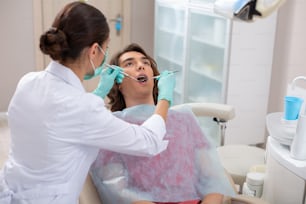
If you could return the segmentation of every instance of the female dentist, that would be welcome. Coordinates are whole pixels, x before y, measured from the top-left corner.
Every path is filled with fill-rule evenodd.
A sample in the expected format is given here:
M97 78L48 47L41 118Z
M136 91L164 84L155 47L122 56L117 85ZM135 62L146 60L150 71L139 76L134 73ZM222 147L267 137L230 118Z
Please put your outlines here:
M53 23L52 28L42 35L40 41L40 47L43 53L49 55L53 60L44 71L26 74L20 81L8 109L9 126L11 131L11 147L9 157L0 175L0 203L26 204L77 204L79 195L90 166L95 159L100 148L123 153L143 156L157 154L167 148L167 141L163 140L165 133L165 121L169 105L172 100L175 83L173 76L163 73L158 83L159 91L163 93L160 98L154 114L140 126L130 124L115 117L110 111L105 108L103 100L92 93L86 93L82 85L83 80L101 71L101 64L106 58L106 52L109 40L109 28L105 17L99 10L87 4L79 2L74 2L65 6L56 17ZM121 69L118 67L113 70L102 71L99 85L97 91L99 95L106 96L115 80L120 83L122 79ZM99 71L95 68L99 66Z

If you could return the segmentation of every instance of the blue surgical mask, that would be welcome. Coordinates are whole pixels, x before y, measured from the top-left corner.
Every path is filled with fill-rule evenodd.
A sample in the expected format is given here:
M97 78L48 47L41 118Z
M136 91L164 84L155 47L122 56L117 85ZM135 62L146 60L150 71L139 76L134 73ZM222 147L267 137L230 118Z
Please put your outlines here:
M104 58L100 66L96 68L95 67L91 59L90 58L90 62L94 71L94 74L92 75L86 75L84 76L84 80L88 80L95 77L100 75L102 71L108 55L108 49L106 49L105 53L102 48L98 45L98 47L103 54L104 54Z

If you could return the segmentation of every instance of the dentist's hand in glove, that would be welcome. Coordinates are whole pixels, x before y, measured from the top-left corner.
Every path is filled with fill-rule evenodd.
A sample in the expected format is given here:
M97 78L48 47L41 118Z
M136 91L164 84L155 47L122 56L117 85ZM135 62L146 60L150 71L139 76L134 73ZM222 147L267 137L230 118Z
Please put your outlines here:
M119 66L112 65L112 68L109 68L109 67L105 69L101 72L100 79L99 83L97 87L93 92L95 94L103 99L104 99L109 92L113 86L115 81L120 84L122 81L124 77L125 76L121 73L123 72L122 68L118 67Z
M173 94L175 86L175 76L173 72L166 70L161 73L159 78L158 79L158 101L163 99L169 101L169 105L170 107L173 102Z

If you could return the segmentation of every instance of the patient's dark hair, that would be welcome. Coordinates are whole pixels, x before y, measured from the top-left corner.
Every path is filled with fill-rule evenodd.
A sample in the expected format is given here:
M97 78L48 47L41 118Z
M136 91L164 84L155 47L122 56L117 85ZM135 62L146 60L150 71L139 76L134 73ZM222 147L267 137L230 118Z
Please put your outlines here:
M133 43L124 48L124 49L113 56L110 62L111 65L115 65L119 66L119 60L122 55L127 52L131 52L133 51L138 52L142 54L149 59L153 71L153 75L155 76L159 75L159 72L157 68L157 64L155 60L146 53L142 47L135 43ZM109 103L111 111L119 111L125 109L126 107L125 101L123 96L120 90L119 89L119 84L115 83L108 95L109 101L110 99ZM157 84L157 80L154 79L153 96L155 105L157 103L158 89Z
M81 52L84 48L89 47L94 43L101 45L108 39L109 35L109 27L105 17L99 10L92 6L88 4L80 2L73 2L66 5L57 15L53 23L51 28L41 35L40 40L40 48L43 53L50 56L54 60L56 60L62 63L68 60L75 60L79 57Z

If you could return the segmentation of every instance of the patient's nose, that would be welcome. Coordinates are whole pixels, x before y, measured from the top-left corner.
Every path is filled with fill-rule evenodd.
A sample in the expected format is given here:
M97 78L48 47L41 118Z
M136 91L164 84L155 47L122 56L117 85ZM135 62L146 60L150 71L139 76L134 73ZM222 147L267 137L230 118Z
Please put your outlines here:
M138 64L137 62L137 70L144 70L145 68L143 63L139 62Z

